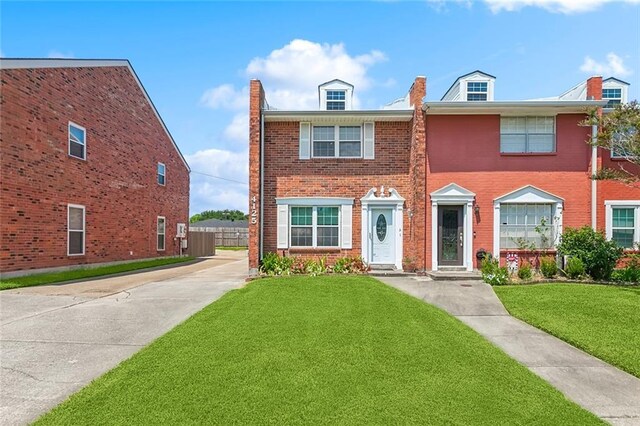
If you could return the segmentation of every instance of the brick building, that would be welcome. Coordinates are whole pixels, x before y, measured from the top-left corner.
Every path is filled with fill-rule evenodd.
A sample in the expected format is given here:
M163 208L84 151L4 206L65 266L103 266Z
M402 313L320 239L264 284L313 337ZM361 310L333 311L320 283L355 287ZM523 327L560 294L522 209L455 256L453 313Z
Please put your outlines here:
M351 103L354 87L338 79L319 85L319 110L310 111L286 111L269 108L260 81L251 81L250 100L250 268L255 271L263 254L276 251L283 255L328 256L358 255L372 266L397 269L437 270L450 268L472 270L477 266L476 255L481 249L502 257L527 243L552 249L564 227L589 224L603 230L621 244L640 240L640 189L590 179L594 167L627 161L586 144L594 129L581 125L588 109L626 101L627 83L611 78L594 77L557 97L519 101L494 101L496 78L478 70L458 78L439 101L422 102L426 94L426 78L418 76L407 95L379 110L353 110Z
M120 60L0 59L1 150L0 251L0 271L12 275L44 269L176 255L180 253L179 242L175 237L177 223L188 223L189 167L128 61Z

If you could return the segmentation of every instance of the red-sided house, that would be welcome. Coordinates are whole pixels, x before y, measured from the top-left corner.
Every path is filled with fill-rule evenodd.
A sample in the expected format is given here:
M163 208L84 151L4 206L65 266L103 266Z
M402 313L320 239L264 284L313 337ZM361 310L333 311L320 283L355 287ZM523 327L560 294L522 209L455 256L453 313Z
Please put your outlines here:
M0 270L5 276L45 269L176 255L180 254L179 241L175 238L177 223L188 223L189 167L128 61L121 60L0 59L1 154L0 249Z
M319 110L309 111L283 111L269 108L259 81L251 81L250 126L250 180L252 220L250 224L250 268L255 271L263 254L274 251L284 255L323 256L358 255L373 267L401 269L409 264L419 270L463 269L470 271L477 267L476 253L483 250L501 257L530 245L552 249L564 227L590 225L607 230L608 235L621 243L630 231L618 229L621 223L634 225L633 241L639 238L640 190L592 180L592 163L599 167L612 161L607 154L586 144L594 129L581 125L588 109L626 100L627 84L618 80L595 77L558 97L520 101L494 101L495 77L477 70L457 79L440 101L422 102L426 89L425 78L418 77L407 96L378 111L361 111L350 108L354 87L337 79L319 86Z

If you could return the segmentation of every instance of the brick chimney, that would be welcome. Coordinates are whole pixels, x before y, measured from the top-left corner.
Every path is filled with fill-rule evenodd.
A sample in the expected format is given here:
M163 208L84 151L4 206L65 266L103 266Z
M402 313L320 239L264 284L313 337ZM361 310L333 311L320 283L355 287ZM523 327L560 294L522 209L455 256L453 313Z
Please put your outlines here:
M602 76L593 76L587 80L587 100L602 100Z
M405 242L410 241L405 246L407 256L415 259L418 270L423 272L426 268L426 199L425 195L426 181L426 135L425 116L423 110L423 99L426 95L426 78L418 75L409 91L410 104L414 110L412 124L409 174L411 181L412 192L407 196L408 220L409 225L405 234Z

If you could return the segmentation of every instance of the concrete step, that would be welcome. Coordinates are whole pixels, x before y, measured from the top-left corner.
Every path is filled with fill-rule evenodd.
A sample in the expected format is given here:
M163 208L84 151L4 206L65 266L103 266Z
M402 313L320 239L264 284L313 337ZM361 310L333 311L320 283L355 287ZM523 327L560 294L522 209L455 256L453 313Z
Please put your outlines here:
M400 270L392 269L387 270L377 269L372 269L368 271L368 275L376 277L376 276L387 277L412 277L417 275L416 273L406 272Z
M476 271L471 272L465 271L457 271L439 270L437 271L427 271L426 275L436 281L480 281L482 280L480 272Z

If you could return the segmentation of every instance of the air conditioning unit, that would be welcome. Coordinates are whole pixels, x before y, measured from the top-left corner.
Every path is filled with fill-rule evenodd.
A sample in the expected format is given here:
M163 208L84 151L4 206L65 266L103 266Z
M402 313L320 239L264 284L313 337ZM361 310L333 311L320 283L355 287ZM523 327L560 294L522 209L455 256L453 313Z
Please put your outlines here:
M177 232L176 237L179 238L186 238L187 234L187 228L185 223L178 223L177 226Z
M181 247L182 249L186 249L188 248L187 241L189 240L185 239L182 239L181 242Z

